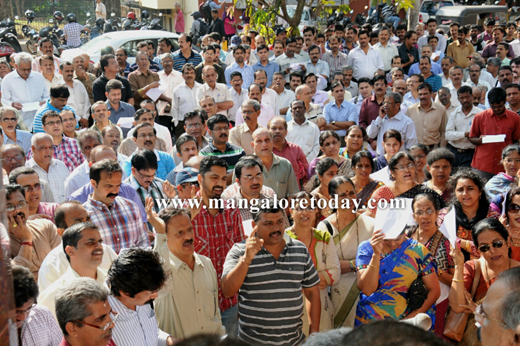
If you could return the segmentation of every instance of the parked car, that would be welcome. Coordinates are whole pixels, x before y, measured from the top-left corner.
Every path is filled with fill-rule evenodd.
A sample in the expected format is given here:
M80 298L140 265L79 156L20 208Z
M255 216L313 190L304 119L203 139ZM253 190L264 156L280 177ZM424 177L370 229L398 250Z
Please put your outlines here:
M444 7L437 12L436 18L440 29L443 29L446 33L449 29L449 25L453 22L457 22L461 25L483 25L486 18L491 17L496 19L498 23L503 24L508 21L508 6L487 5L485 6L460 6Z
M81 51L85 52L89 55L92 62L96 63L100 58L100 50L107 46L112 46L116 50L119 48L124 48L128 54L128 58L127 62L131 64L135 62L135 58L137 51L137 43L147 40L151 40L157 48L158 39L165 37L170 39L172 43L172 50L179 50L178 39L181 36L177 34L165 31L153 30L135 30L137 31L132 31L130 36L129 31L117 31L104 34L95 38L78 48L63 51L61 58L66 60L70 60Z
M434 0L425 0L422 4L421 8L420 9L420 21L424 23L426 23L429 18L436 18L436 14L439 9L444 7L451 6L455 6L454 1L452 0L432 1Z

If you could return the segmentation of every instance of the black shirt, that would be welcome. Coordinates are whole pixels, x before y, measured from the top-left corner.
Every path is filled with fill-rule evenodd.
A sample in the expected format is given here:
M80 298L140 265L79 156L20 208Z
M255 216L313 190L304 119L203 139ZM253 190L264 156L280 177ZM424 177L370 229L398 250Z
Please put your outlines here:
M414 46L412 46L410 50L408 50L404 42L398 49L399 56L401 57L401 61L402 65L409 62L410 60L408 54L412 55L414 58L414 63L419 61L419 53L418 49ZM403 68L405 72L405 74L408 74L408 72L412 64L409 65Z
M107 99L105 93L106 89L106 85L109 79L103 74L94 81L93 86L93 94L94 102L101 101L106 101ZM116 75L116 79L122 83L123 85L121 92L121 101L128 102L128 99L133 98L133 95L129 81L125 78L118 75Z

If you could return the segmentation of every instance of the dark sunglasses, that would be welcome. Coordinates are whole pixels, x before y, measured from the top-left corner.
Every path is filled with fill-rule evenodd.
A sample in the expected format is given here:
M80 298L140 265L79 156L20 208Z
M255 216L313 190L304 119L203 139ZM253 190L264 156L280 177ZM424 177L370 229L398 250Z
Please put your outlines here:
M514 203L511 203L507 208L507 210L508 212L517 213L520 211L520 206Z
M481 253L485 253L489 251L490 249L490 245L488 244L484 244L480 246L478 248ZM500 240L497 240L493 242L492 245L495 249L499 249L500 248L504 245L504 241Z

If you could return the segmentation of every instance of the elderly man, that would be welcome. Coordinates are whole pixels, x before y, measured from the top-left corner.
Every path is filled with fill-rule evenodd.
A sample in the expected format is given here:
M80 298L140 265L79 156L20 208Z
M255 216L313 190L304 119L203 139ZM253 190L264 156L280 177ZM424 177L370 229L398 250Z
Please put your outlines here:
M196 91L196 99L201 100L205 96L211 96L216 102L219 114L225 115L227 114L227 110L233 107L233 103L230 92L225 84L219 83L216 82L217 75L216 70L213 66L205 66L202 71L203 75L203 80L206 82ZM253 75L253 72L250 74Z
M160 86L159 82L160 78L158 74L155 72L150 71L150 63L148 55L144 52L139 51L136 56L136 61L138 68L133 72L129 74L128 79L130 83L133 96L136 105L140 104L143 99L150 98L145 94L151 89L157 88ZM170 102L167 97L161 94L158 98L163 101Z
M28 268L33 274L37 281L38 271L42 262L48 253L54 248L59 245L61 238L56 232L56 228L51 221L43 219L28 220L29 214L29 206L25 198L25 191L20 185L14 184L5 186L6 199L5 200L5 207L7 214L10 250L12 261L15 264Z
M58 57L54 56L54 45L50 38L44 38L39 41L39 49L42 55L36 58L32 62L32 71L41 73L40 64L40 59L44 56L49 56L53 57L54 63L54 69L55 73L59 73L59 65L61 64L61 60Z
M168 51L160 55L161 62L163 66L163 70L158 73L160 80L167 85L167 87L163 94L166 98L170 100L169 102L160 100L157 103L158 114L156 121L167 128L173 134L173 128L171 106L173 99L173 93L177 86L181 85L184 81L183 77L181 73L173 69L173 59L171 53Z
M267 80L268 82L267 72L263 70L259 70L254 72L254 84L260 85L261 89L261 103L268 106L272 107L276 115L279 113L277 101L278 101L277 93L273 90L267 87Z
M184 128L187 134L193 136L196 140L197 147L199 151L203 148L209 145L209 141L205 134L205 112L199 109L194 109L193 111L189 112L185 115L185 121ZM169 153L172 157L176 165L179 165L182 161L179 156L175 145Z
M80 125L84 128L88 126L88 121L90 102L88 94L84 86L80 81L73 79L74 75L74 65L70 62L63 62L60 66L60 72L63 77L63 83L69 90L69 96L67 104L75 110L77 115L80 117Z
M33 156L26 164L27 166L32 168L37 172L40 179L45 181L50 185L55 202L60 203L65 200L65 191L64 182L69 174L69 170L65 164L61 161L53 158L54 146L52 137L47 134L36 134L32 137L31 144L32 142L31 151Z
M0 147L0 157L2 157L2 167L5 171L7 177L10 173L10 172L17 168L25 166L26 160L26 154L24 150L19 145L13 144L6 144Z
M311 122L315 124L321 129L326 123L323 113L322 107L316 104L312 103L312 95L311 88L306 85L300 85L295 89L296 99L300 100L304 102L305 110L305 117ZM287 122L291 121L293 117L290 108L285 117Z
M33 123L33 133L41 133L45 132L42 125L42 118L43 114L49 111L53 111L59 113L64 110L71 110L75 115L75 111L71 107L67 105L68 99L70 97L70 93L67 87L63 85L59 85L50 89L50 100L49 100L37 110Z
M134 91L130 82L129 83L130 77L127 79L118 75L119 71L119 66L113 54L107 54L100 57L100 66L103 72L94 82L92 86L94 102L99 101L106 101L108 97L106 94L108 91L106 87L108 82L115 79L122 83L120 99L121 100L131 105L138 104L138 100L134 100Z
M63 232L62 239L62 245L70 265L62 276L41 292L38 302L46 307L55 315L56 310L55 303L55 297L60 290L66 287L75 279L81 277L87 277L95 280L100 283L104 283L106 276L106 272L99 269L103 256L102 239L98 227L91 222L89 221L75 224L69 227Z
M258 119L261 113L261 106L259 102L252 99L250 99L245 101L242 105L241 110L244 119L244 123L236 126L230 131L230 135L229 142L237 146L242 147L247 155L253 154L252 139L252 133L261 126L258 123Z
M257 213L253 213L253 222L254 230L247 243L235 244L226 257L221 285L224 296L229 297L239 294L241 301L239 312L239 331L238 338L246 342L255 343L260 342L266 344L272 342L288 344L298 344L304 340L301 318L304 306L301 302L304 294L307 299L310 333L318 331L320 318L319 279L311 258L305 246L284 235L284 216L281 208L275 204L273 200L268 200L268 203L262 203ZM267 281L260 285L251 283L254 277L272 278L285 283L286 304L282 310L279 303L274 301L276 294L271 291ZM287 270L298 261L299 272ZM266 262L274 264L265 266L257 265ZM281 269L273 269L275 262ZM271 328L275 323L278 328ZM246 322L247 317L252 323Z
M448 57L446 56L441 59L441 65L442 73L437 74L441 77L443 87L444 86L446 86L451 83L449 72L452 67L454 66L454 62L452 57Z
M55 247L45 258L40 267L38 275L38 287L42 292L54 282L58 280L71 266L62 242L59 246ZM54 217L54 222L57 228L57 233L63 237L65 230L74 225L81 223L89 222L90 218L85 208L77 201L68 201L61 204L56 210ZM101 262L98 267L102 271L106 273L110 267L111 264L117 255L110 247L102 243L103 254Z
M214 295L211 295L212 304L206 304L204 300L196 299L194 293L200 289L215 292L219 290L217 274L210 259L195 252L194 237L194 230L191 219L192 215L189 210L170 207L160 212L159 216L163 227L156 227L157 237L155 248L165 260L162 264L165 270L171 273L165 285L159 292L155 302L155 309L159 328L176 338L183 339L198 334L202 331L209 334L223 335L225 331L222 325L221 317L219 309L214 309ZM200 311L205 311L201 315Z
M52 87L63 83L63 79L61 75L54 70L54 61L52 55L44 55L40 58L39 62L41 70L41 73L44 78L45 83L48 90Z
M25 190L25 198L29 206L29 214L26 216L32 219L36 219L40 218L53 220L56 208L58 207L58 204L49 202L42 202L42 184L36 171L29 167L23 167L15 168L9 175L9 184L18 184Z
M62 333L57 322L50 311L44 307L36 303L39 292L38 287L31 272L22 266L14 265L12 268L13 285L15 294L16 322L17 334L23 345L58 345L62 338Z
M57 293L56 298L56 317L64 336L60 345L64 346L94 344L98 346L113 346L117 345L112 340L112 331L115 325L114 321L110 315L112 308L108 302L108 293L105 287L101 284L90 278L76 278L68 286Z
M260 114L258 118L258 122L262 127L266 127L269 120L275 117L276 113L274 108L263 101L263 93L265 90L265 88L255 82L249 86L248 93L249 99L255 100L261 104ZM239 108L236 115L236 121L235 123L237 126L244 123L244 116ZM272 102L276 104L276 98L272 97ZM273 92L272 90L269 91Z
M138 246L145 247L150 244L146 229L140 214L138 206L135 202L118 196L121 186L123 172L119 164L115 161L106 159L93 164L90 171L91 183L93 191L84 205L94 223L100 227L100 232L104 242L109 246L117 253L126 248Z
M470 77L466 82L465 84L471 86L469 87L478 86L485 86L489 91L492 87L489 83L484 80L481 80L481 68L479 64L472 64L469 68L469 77Z
M199 105L201 109L205 111L206 117L206 119L208 119L214 115L216 115L218 110L216 103L213 97L209 96L203 96L199 102Z
M147 122L151 125L156 129L158 137L164 140L166 146L165 151L171 150L172 146L172 137L168 128L156 122L157 118L157 112L155 107L155 103L149 99L141 101L140 108L146 111L139 116L134 115L134 119L139 123ZM132 137L134 129L130 129L127 135L128 138Z
M134 115L134 124L139 125L145 123L150 125L154 127L155 132L157 135L157 130L153 121L153 114L150 110L146 109L139 109ZM125 156L130 156L137 150L137 145L133 137L133 135L135 128L132 128L132 135L122 141L118 149L118 153L122 154ZM158 136L155 136L153 148L160 151L166 151L166 144L164 140Z
M24 52L16 54L14 61L15 61L16 70L4 77L2 84L1 103L5 106L12 106L21 112L25 123L30 131L32 131L34 118L38 107L44 104L49 98L49 92L46 87L43 76L38 73L32 73L31 65L33 60L32 56L27 53Z
M296 97L295 93L291 90L285 88L285 81L281 72L275 72L273 77L273 81L271 87L272 90L276 92L276 96L277 98L276 103L278 108L278 112L280 116L285 116L290 108L290 102Z
M3 129L4 137L3 144L17 144L27 152L30 150L32 134L27 131L17 130L17 121L16 109L9 106L5 106L0 108L0 125Z

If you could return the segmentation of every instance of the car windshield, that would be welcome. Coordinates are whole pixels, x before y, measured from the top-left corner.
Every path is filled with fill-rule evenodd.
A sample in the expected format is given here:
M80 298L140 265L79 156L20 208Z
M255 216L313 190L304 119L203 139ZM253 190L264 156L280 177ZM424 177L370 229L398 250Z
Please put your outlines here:
M308 21L310 20L309 15L309 11L308 11L304 9L302 13L301 21ZM296 9L295 7L287 7L288 16L291 17L293 17Z
M87 51L97 51L104 47L108 45L111 40L111 38L106 35L101 35L81 46L81 49Z
M433 2L435 1L427 1L429 2L424 2L420 10L420 12L426 13L429 15L435 15L440 8L448 6L453 6L453 3L449 1Z

